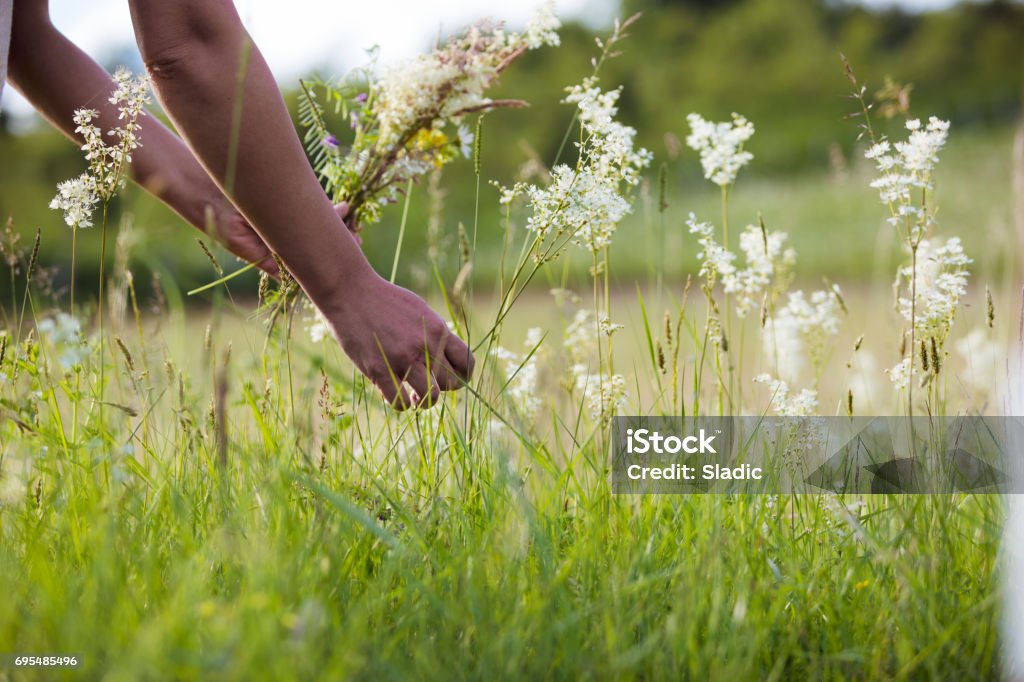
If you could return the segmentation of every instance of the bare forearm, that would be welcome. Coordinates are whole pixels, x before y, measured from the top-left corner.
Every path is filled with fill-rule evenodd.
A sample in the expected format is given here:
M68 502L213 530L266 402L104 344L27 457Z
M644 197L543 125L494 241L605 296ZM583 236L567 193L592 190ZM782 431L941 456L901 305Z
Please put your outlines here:
M105 128L116 125L118 110L107 100L115 87L108 73L53 27L45 16L26 9L33 3L19 3L15 11L10 58L10 76L12 82L49 121L71 139L82 142L74 132L73 113L78 108L92 108L100 112L100 124ZM141 122L140 137L144 145L133 154L132 174L134 180L199 229L205 229L205 208L223 195L180 139L155 118L148 117Z
M264 240L283 259L310 296L322 308L337 304L340 291L371 275L371 269L320 186L308 162L271 73L257 48L252 44L232 5L225 0L183 0L179 1L133 0L131 4L136 33L161 102L198 159Z

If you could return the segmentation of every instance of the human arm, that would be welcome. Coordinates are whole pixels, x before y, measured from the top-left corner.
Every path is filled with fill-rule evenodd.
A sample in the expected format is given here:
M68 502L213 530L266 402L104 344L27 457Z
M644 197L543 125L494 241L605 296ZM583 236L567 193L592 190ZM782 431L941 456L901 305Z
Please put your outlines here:
M92 108L100 112L99 124L110 128L118 118L117 107L108 101L115 85L107 72L58 31L50 20L47 0L20 0L15 4L10 51L10 78L13 85L59 130L80 144L83 140L75 133L74 110L81 108ZM227 199L180 139L156 118L149 116L140 121L142 147L134 151L131 171L133 180L165 203L194 227L209 233L237 256L275 273L276 266L267 247Z
M282 260L329 322L339 342L358 368L374 382L390 402L399 406L436 399L440 391L458 388L471 374L474 358L466 345L449 331L443 321L417 295L387 282L374 272L322 189L306 157L269 68L244 29L232 4L227 0L129 0L136 34L159 99L196 157L226 195ZM402 381L406 381L416 395L409 395Z

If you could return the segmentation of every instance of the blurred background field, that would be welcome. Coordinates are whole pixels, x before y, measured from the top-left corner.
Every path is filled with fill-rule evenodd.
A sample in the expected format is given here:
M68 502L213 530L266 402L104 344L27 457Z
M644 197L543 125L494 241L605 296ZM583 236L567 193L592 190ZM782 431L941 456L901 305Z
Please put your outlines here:
M845 117L856 109L838 55L845 52L873 97L891 81L908 85L912 115L950 118L953 132L939 169L940 233L961 235L977 274L1009 285L1021 212L1012 184L1023 172L1013 154L1024 86L1024 6L1016 2L906 3L884 6L814 0L626 0L614 14L644 11L621 55L607 64L601 79L605 86L625 85L620 112L656 157L635 212L618 233L611 253L615 283L629 289L658 270L666 280L681 281L697 267L695 242L684 224L690 210L707 220L719 215L719 196L701 177L697 155L683 143L688 130L685 117L691 110L717 121L736 111L748 116L758 130L749 147L756 157L732 194L732 220L741 225L755 222L760 211L770 229L786 230L800 254L798 277L817 281L824 275L847 284L891 277L901 253L869 186L870 171L861 160L857 123ZM578 81L589 69L594 33L592 26L572 24L563 31L563 47L531 52L506 74L495 97L527 98L530 109L490 113L483 122L483 179L511 183L531 159L553 162L572 110L559 102L563 86ZM28 240L38 227L43 229L42 260L68 277L71 237L59 214L46 208L57 181L81 172L80 152L41 121L5 113L0 119L0 215ZM443 279L450 284L459 268L457 225L473 226L476 207L472 163L451 163L433 194L424 184L414 186L399 282L419 288L436 283L428 253L435 257ZM149 281L147 270L158 270L185 289L216 278L190 227L135 187L113 207L115 220L128 216L138 227L132 267L140 284ZM484 183L480 190L478 241L473 276L479 282L494 282L504 221L496 189ZM397 206L364 235L366 252L381 272L390 270L402 207ZM78 286L86 290L97 281L99 232L81 234ZM123 62L140 69L133 45L113 44L96 58L110 67ZM657 174L665 167L668 211L660 215ZM566 281L585 281L589 263L573 261ZM234 283L237 294L255 293L254 274ZM280 83L294 112L296 80ZM360 65L353 63L319 70L326 77ZM896 133L903 119L899 114L887 124ZM335 121L340 137L345 122ZM513 214L513 229L523 223Z

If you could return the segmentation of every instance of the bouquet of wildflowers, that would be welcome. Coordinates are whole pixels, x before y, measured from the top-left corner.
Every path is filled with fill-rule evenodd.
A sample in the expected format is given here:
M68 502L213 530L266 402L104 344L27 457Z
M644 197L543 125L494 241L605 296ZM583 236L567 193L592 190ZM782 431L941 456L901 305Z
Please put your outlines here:
M500 23L479 22L428 53L387 68L378 77L370 65L338 85L326 82L303 83L299 114L307 130L306 141L317 171L334 201L348 201L350 216L357 226L378 222L382 207L395 201L409 182L461 156L468 157L472 152L474 135L462 122L467 115L501 107L525 106L522 100L493 100L484 94L506 68L528 50L560 43L557 31L561 24L553 12L553 3L546 4L535 15L522 34L506 31ZM351 144L345 146L326 124L325 105L330 105L347 120L353 132Z

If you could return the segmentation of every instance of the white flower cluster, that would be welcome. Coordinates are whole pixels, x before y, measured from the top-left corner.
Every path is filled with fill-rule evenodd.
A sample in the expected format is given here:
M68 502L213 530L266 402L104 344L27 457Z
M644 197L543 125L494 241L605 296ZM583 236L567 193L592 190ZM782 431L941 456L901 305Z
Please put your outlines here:
M556 46L560 45L560 38L557 31L561 28L561 23L556 14L554 0L549 0L537 9L534 15L528 22L523 37L526 44L530 49L536 49L546 45Z
M966 293L968 276L967 265L973 262L964 252L959 237L951 237L941 246L930 240L923 240L918 244L916 269L908 265L900 268L899 275L903 281L902 288L907 295L899 298L900 314L908 321L914 320L915 331L919 338L934 337L939 346L943 343L955 319L956 308L962 296ZM911 297L912 285L917 296Z
M592 374L586 365L580 364L574 364L571 369L574 379L574 388L586 402L588 415L593 422L608 420L628 405L627 394L625 379L621 374Z
M488 107L492 102L484 93L507 63L526 50L559 43L557 30L561 27L551 2L539 9L523 34L505 31L501 26L484 22L470 27L465 33L432 52L392 66L383 72L379 80L371 87L371 98L374 102L380 126L378 147L387 148L398 142L407 131L419 129L424 121L456 120L466 113Z
M814 369L819 371L827 359L830 337L838 335L841 309L839 287L835 284L832 291L819 290L812 293L809 299L801 289L788 294L786 305L774 316L767 319L762 337L766 355L776 361L778 373L793 380L803 371L805 358L809 358Z
M695 214L691 213L687 222L691 233L698 235L698 242L702 248L697 257L702 259L700 274L712 280L720 280L725 293L735 296L737 314L742 318L758 305L763 292L771 285L774 276L795 263L796 254L793 249L784 249L787 233L776 231L765 231L754 225L748 226L740 236L740 247L744 254L746 267L740 269L735 266L736 255L715 241L712 224L697 221Z
M146 75L134 76L127 68L121 67L114 74L115 89L108 101L118 107L120 125L108 133L118 138L118 143L110 148L111 155L115 162L125 165L131 163L131 153L140 146L138 119L145 115L145 107L151 102L149 77Z
M911 361L911 358L905 358L891 368L884 371L889 375L889 377L894 387L898 390L906 389L912 379L917 373L917 369Z
M784 381L774 378L768 374L761 374L752 379L756 383L760 383L768 386L772 394L771 407L779 416L809 416L814 414L814 410L818 406L817 391L810 389L803 389L795 395L791 395L790 386Z
M696 255L703 262L699 274L711 280L720 278L725 280L733 276L736 270L734 263L736 256L726 248L718 243L714 237L714 226L710 223L697 221L695 213L691 212L687 221L690 233L698 235L698 244L704 249Z
M309 301L308 306L311 310L312 316L308 321L306 330L310 337L311 341L315 344L321 343L324 339L329 339L332 335L327 319L320 310Z
M532 212L527 221L527 229L534 231L541 240L550 234L559 235L572 234L574 242L594 251L600 250L609 244L618 224L631 210L629 202L619 194L617 184L590 172L586 167L575 170L565 165L558 165L552 170L552 182L544 188L533 185L522 186L520 190L527 195Z
M567 326L564 337L564 346L575 364L584 364L592 356L596 349L595 340L595 325L592 313L586 309L579 309L572 320Z
M108 131L108 135L118 138L116 144L108 145L103 139L103 133L95 123L100 113L91 109L78 109L74 114L75 132L83 138L82 150L90 169L78 177L58 184L57 194L49 205L51 209L63 211L66 225L75 228L92 226L92 216L99 202L108 202L124 184L126 166L130 164L134 150L141 146L139 119L145 115L145 107L150 101L149 89L150 83L147 76L134 76L122 66L114 75L115 89L108 101L118 108L120 125Z
M57 183L57 195L50 201L49 208L63 212L65 221L68 227L78 227L85 228L93 226L92 217L99 200L99 196L96 190L94 178L85 172L81 176Z
M81 324L78 319L65 312L58 312L55 318L46 317L38 322L37 331L40 337L48 340L58 352L58 361L63 369L67 370L81 364L87 355L87 349L81 330Z
M590 363L596 350L596 341L598 332L609 336L625 327L611 322L607 315L603 315L596 324L594 314L586 309L579 309L566 328L563 343L572 363L569 368L570 387L586 403L588 416L595 422L612 416L627 404L627 395L625 378L619 374L605 375L590 372Z
M613 323L607 315L603 315L599 321L599 330L605 335L610 337L616 332L625 328L623 324Z
M587 136L581 150L586 157L592 172L601 177L610 177L634 186L639 182L639 172L648 165L654 156L644 148L634 149L637 130L614 119L618 112L617 103L622 93L622 87L604 93L597 85L596 76L584 80L582 84L570 87L564 102L578 105L579 119Z
M932 116L924 127L919 119L907 121L906 126L910 133L906 141L891 143L884 138L865 151L866 158L873 160L880 174L870 185L879 191L881 202L890 207L894 213L888 220L895 226L908 220L912 225L915 238L928 227L924 207L915 204L914 189L928 190L932 188L933 171L938 161L938 153L946 143L950 123Z
M502 191L501 202L507 204L520 194L527 196L532 211L526 226L542 240L551 235L570 235L574 243L595 253L609 245L619 222L631 211L630 203L620 191L622 185L633 186L639 182L640 173L652 160L652 154L646 149L633 147L637 130L614 120L621 89L604 92L598 87L596 78L588 78L582 84L570 87L565 102L577 104L581 124L585 133L583 142L578 144L581 156L575 169L561 163L552 170L550 183L545 187L521 183Z
M691 131L686 140L688 146L699 152L705 178L722 187L730 186L735 180L739 170L753 158L752 154L744 150L743 146L753 135L755 131L754 126L745 117L734 113L732 122L709 122L698 114L692 113L687 116Z
M524 418L531 419L537 415L542 403L538 395L538 357L544 330L537 328L530 328L527 333L525 342L526 352L519 354L499 346L492 349L492 354L499 362L508 382L505 393L518 408Z

